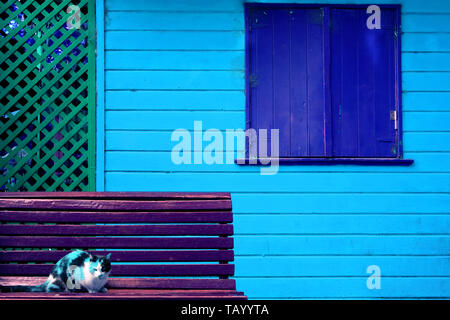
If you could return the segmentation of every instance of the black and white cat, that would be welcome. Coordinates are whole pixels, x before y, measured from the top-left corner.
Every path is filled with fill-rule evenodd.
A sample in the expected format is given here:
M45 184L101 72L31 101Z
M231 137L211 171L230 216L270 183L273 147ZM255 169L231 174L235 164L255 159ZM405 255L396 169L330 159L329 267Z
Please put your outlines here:
M0 292L85 292L94 293L107 291L105 285L111 270L111 254L104 256L96 256L80 250L76 250L68 254L59 260L49 276L46 282L37 286L0 286Z

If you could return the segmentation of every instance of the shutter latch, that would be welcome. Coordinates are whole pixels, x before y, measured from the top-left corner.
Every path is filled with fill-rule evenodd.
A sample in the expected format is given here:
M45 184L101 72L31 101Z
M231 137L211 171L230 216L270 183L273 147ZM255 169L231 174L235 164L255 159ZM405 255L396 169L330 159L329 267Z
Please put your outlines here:
M395 109L394 111L390 111L390 120L394 121L394 127L396 131L398 128L398 121L397 112Z

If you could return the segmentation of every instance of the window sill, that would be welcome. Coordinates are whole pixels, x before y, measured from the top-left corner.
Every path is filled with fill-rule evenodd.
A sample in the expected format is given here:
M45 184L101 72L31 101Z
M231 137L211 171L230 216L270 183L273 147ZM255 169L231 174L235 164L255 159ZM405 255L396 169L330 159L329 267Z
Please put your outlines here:
M414 160L410 159L390 158L279 158L277 163L284 165L359 165L382 166L409 166L413 164ZM271 158L260 158L256 159L242 158L238 158L240 159L235 159L235 163L239 165L271 165Z

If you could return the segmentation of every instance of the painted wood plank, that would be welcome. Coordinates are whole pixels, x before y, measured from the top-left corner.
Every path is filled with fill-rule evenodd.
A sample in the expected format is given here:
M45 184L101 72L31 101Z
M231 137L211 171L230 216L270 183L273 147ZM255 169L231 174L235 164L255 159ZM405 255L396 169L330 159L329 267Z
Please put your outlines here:
M450 73L442 72L407 72L402 75L403 90L406 91L450 91Z
M420 297L425 298L447 298L450 294L450 277L434 278L425 277L411 278L405 277L396 278L382 277L381 286L381 290L372 290L368 289L366 283L367 277L355 278L342 277L338 278L241 278L237 279L238 289L245 288L246 294L254 299L267 299L276 297L295 298L335 298L339 299L343 297L352 298L416 298ZM270 287L272 290L265 290Z
M68 235L81 236L85 235L118 236L131 236L168 235L233 235L233 225L113 225L42 225L0 224L0 234L5 235Z
M106 151L126 151L126 153L108 153L112 156L119 157L126 157L129 161L136 157L146 157L148 161L149 155L137 153L132 151L164 151L171 152L173 148L178 142L171 141L172 132L168 131L106 131ZM403 136L404 152L431 151L441 152L450 151L450 132L406 132ZM234 147L228 146L224 143L223 152L244 151L244 148L239 149L235 141ZM201 147L193 144L190 148L194 151L202 151ZM118 163L122 170L126 170L126 163L122 165ZM139 166L144 167L149 166L145 163L140 163ZM111 170L114 168L110 166L105 170ZM167 155L162 155L167 162ZM226 134L224 131L224 141L226 140ZM191 132L192 138L194 133ZM133 162L141 162L137 160ZM169 162L166 166L170 166ZM155 169L151 171L159 171ZM120 171L120 168L115 169Z
M241 292L237 292L234 290L199 290L185 289L181 290L173 289L168 290L166 289L157 289L159 290L151 289L112 289L110 292L102 294L101 295L97 293L97 297L102 296L112 297L121 296L119 297L128 296L135 296L138 298L144 296L144 297L159 296L189 296L193 297L198 296L218 296L216 295L231 296L235 295L239 296L244 294ZM88 300L91 295L88 293L61 293L62 296L66 295L71 296L81 296ZM47 293L40 293L36 294L24 293L24 296L28 296L32 297L41 296L45 297ZM17 294L13 293L5 296L8 297L11 295L15 296ZM50 293L47 297L52 297L52 293Z
M89 253L100 256L104 256L109 253L113 253L111 257L111 262L175 262L198 261L233 261L233 250L175 250L171 251L167 250L135 250L127 251L113 250L115 251L90 250ZM33 250L5 250L0 252L0 262L56 262L67 254L71 252L66 250L47 250L43 251Z
M310 235L304 236L271 236L265 235L259 236L253 235L251 236L235 236L235 251L241 255L448 255L450 252L450 236L447 235L443 236L438 235L430 236L402 235L397 236L393 235L380 237L375 235L371 236L360 236L356 235L348 236L340 235L326 236L320 235L314 236Z
M307 82L306 86L307 116L307 136L305 137L308 141L307 150L308 156L320 157L326 155L326 150L327 138L324 134L330 130L325 127L325 123L328 119L324 115L327 109L326 100L324 93L325 84L324 65L326 63L324 58L325 54L317 54L317 52L323 52L325 46L324 41L324 27L320 24L323 20L323 11L319 10L314 10L306 13L307 18L306 30L307 34L306 57L307 61L306 66ZM295 141L305 138L301 132L300 135L293 134L291 138ZM293 114L297 112L294 106L299 100L293 100ZM294 128L298 123L304 121L297 118L297 122L294 122ZM302 146L299 143L293 145L298 148ZM295 155L294 150L290 150L292 154ZM302 19L301 13L297 18ZM296 87L295 83L292 87ZM299 111L303 111L300 107Z
M5 236L0 236L0 245L3 247L40 248L96 248L139 249L139 248L156 249L210 249L214 248L229 249L233 247L233 238L211 238L207 237L199 238L160 238L154 237L150 238L112 237L62 237L48 236L44 237L22 236L9 237Z
M234 272L234 265L228 264L195 264L185 265L181 264L165 265L122 265L112 264L111 276L203 276L232 275ZM55 265L49 264L24 264L20 265L14 264L0 264L0 275L29 276L42 276L50 274Z
M444 52L436 52L416 53L408 52L402 54L402 71L436 71L440 72L445 71L450 71L450 53Z
M205 130L213 128L221 130L228 129L242 129L244 125L244 120L245 116L244 112L237 111L223 112L201 112L179 111L170 112L164 111L106 111L106 130L123 130L127 129L140 130L173 130L177 129L194 130L194 121L202 121L202 128Z
M349 194L275 194L268 193L255 194L232 194L233 208L234 213L283 213L296 214L303 213L340 214L344 213L353 214L360 214L364 213L375 214L385 214L389 213L408 214L449 214L448 205L450 201L450 195L446 194Z
M200 0L188 1L178 0L171 2L170 9L166 3L155 0L148 1L144 0L139 0L132 3L122 2L119 0L107 0L106 5L107 10L164 10L201 11L220 11L222 10L243 12L243 0L222 0L211 2L205 5L204 1ZM438 13L450 13L448 6L443 6L441 0L432 0L428 1L425 7L422 0L382 0L380 4L394 4L392 5L402 4L402 11L405 13L419 13L423 12ZM286 3L303 3L310 4L311 0L256 0L251 2ZM365 4L370 5L374 2L370 0L336 0L332 3L339 4L355 4L360 5ZM313 3L329 3L329 0L317 0Z
M404 92L402 96L403 102L403 111L450 111L450 92Z
M244 112L233 111L225 112L209 112L201 111L197 112L183 111L172 112L154 111L106 111L106 129L131 130L174 130L180 128L188 130L192 130L194 125L194 121L203 121L203 130L214 128L221 130L230 129L242 129L245 124L244 118L245 118ZM450 113L446 112L405 112L403 116L403 128L405 132L412 131L450 131Z
M202 300L246 300L248 297L241 295L234 295L219 293L210 295L206 292L202 295L196 295L183 292L176 294L165 293L160 294L156 289L155 292L138 295L133 292L113 294L105 294L99 293L95 294L81 293L0 293L0 299L12 301L17 300L39 300L37 301L46 300L164 300Z
M402 36L402 52L441 52L445 51L446 52L450 51L450 34L444 33L437 33L433 34L425 33L404 33Z
M204 0L189 0L191 1L179 0L171 1L170 7L165 3L158 0L137 0L132 3L127 3L120 0L106 0L106 6L107 10L156 10L158 11L163 10L194 11L222 10L231 11L235 10L238 11L242 11L242 0L218 0L207 4L206 6Z
M172 7L167 7L168 11L164 12L135 11L123 13L123 11L117 12L107 12L105 19L105 30L160 30L164 31L169 30L204 30L237 31L244 30L244 18L242 12L186 12L174 11ZM123 19L126 14L126 20Z
M354 155L357 151L359 134L358 117L358 90L353 90L353 86L358 78L357 61L358 47L357 40L358 32L356 20L356 12L352 10L341 10L335 9L331 11L332 27L330 33L330 43L336 53L331 55L330 80L333 86L333 90L331 90L332 110L332 114L331 118L334 125L332 128L332 153L340 155ZM349 31L355 29L355 33ZM346 33L350 36L345 37Z
M183 290L175 289L157 289L159 290L151 289L136 289L113 289L106 293L101 294L101 296L113 297L118 296L122 297L125 296L134 296L139 297L146 296L144 297L153 296L183 296L183 295L195 297L196 296L206 296L210 295L214 296L216 295L231 296L235 295L240 296L244 294L241 292L237 292L234 290L209 290L207 289L203 290L181 289ZM86 292L74 293L65 293L60 293L63 297L64 295L73 296L81 296L87 299L92 295ZM52 293L22 293L26 296L34 297L39 296L48 297L52 297ZM13 296L21 293L10 293L5 295L6 297ZM100 296L98 292L96 297Z
M174 146L173 142L171 140L172 132L168 131L106 131L106 150L127 151L129 150L140 151L152 150L157 151L171 151ZM202 151L200 146L193 146L190 148L196 148L198 151ZM132 157L137 155L136 152Z
M285 118L289 120L290 128L289 138L290 144L290 152L292 155L307 156L312 155L311 144L308 130L314 128L308 126L310 118L309 113L311 110L311 117L318 112L323 105L324 100L322 96L315 97L316 101L309 99L309 94L308 89L310 85L317 95L317 87L323 81L323 77L318 73L309 74L310 70L316 68L321 63L320 58L324 56L320 47L322 41L322 37L316 37L314 42L311 38L312 33L322 26L311 26L311 22L308 16L317 17L317 9L308 11L296 10L292 14L290 39L292 39L291 46L291 56L296 57L290 61L293 67L290 76L290 85L289 98L291 99L289 108L291 113ZM312 55L311 49L315 47L322 54L316 54L310 66L308 66L308 60ZM295 34L303 34L301 41L296 41ZM323 135L317 145L323 146ZM325 150L322 147L322 154ZM307 46L310 42L311 47Z
M410 131L450 131L450 112L408 112L403 114L403 129L405 132Z
M15 209L30 210L68 210L109 211L155 211L159 210L163 211L180 210L194 210L198 209L205 210L224 210L231 209L231 200L201 200L179 201L175 200L165 201L134 201L124 200L120 201L108 200L82 200L52 199L27 199L5 198L0 198L0 209L7 210Z
M450 19L450 14L446 13L438 14L430 14L419 13L415 14L404 14L402 17L402 32L428 32L432 33L434 32L439 33L446 32L450 32L450 25L448 22Z
M336 172L403 172L407 173L426 172L450 172L448 164L450 161L450 140L428 140L424 137L416 140L407 140L404 143L406 151L420 151L420 152L404 153L405 158L410 159L415 159L413 165L405 167L399 166L372 166L350 165L337 165L330 168L330 166L304 165L283 165L279 167L279 172L327 172L331 171ZM142 151L138 152L128 151L107 151L105 156L106 158L106 171L110 171L175 172L233 172L237 173L254 172L260 172L261 168L257 166L238 166L233 163L227 163L226 158L227 154L222 155L223 164L194 164L191 156L191 164L173 164L170 152L162 152ZM229 153L232 159L236 158L238 154ZM450 136L450 133L445 135L437 135L438 138ZM434 139L431 135L429 139ZM448 152L439 152L442 150Z
M255 13L255 17L246 17L249 21L253 20L252 32L247 32L249 39L249 43L253 43L250 49L250 56L257 57L246 61L247 75L248 79L246 84L248 93L246 95L252 97L250 104L248 97L246 100L246 115L245 126L250 127L268 129L273 128L274 108L273 109L274 93L274 65L273 56L274 48L273 15L269 12L264 13L260 11ZM253 141L248 141L248 148L251 153L255 152L257 147ZM251 113L247 109L251 104ZM249 50L248 44L246 50ZM261 48L267 48L263 51Z
M235 214L235 235L271 235L332 234L371 234L375 235L404 234L450 234L450 215L430 215L384 214L359 215L331 214L303 214L299 215L289 214L275 214L258 215L258 214L247 215Z
M212 289L235 290L235 280L231 279L186 279L182 278L178 279L156 278L128 278L112 277L108 279L107 287L113 289L134 289L179 289L183 288L192 290L197 289ZM1 276L0 281L3 285L37 285L43 283L48 277L23 277Z
M107 286L113 289L125 288L154 289L179 289L181 288L193 290L198 289L212 289L231 290L235 290L235 280L229 279L168 279L162 278L158 279L140 278L135 279L131 278L111 278Z
M244 110L244 106L245 96L243 91L127 91L106 91L106 109L135 109L150 110L154 109L175 110L201 110L205 109L221 111L222 110Z
M108 70L244 70L244 61L245 55L243 51L107 51L105 59L105 68Z
M370 276L366 272L368 266L373 265L380 266L382 278L387 277L448 277L450 274L450 258L446 256L338 256L272 256L264 257L240 256L236 258L236 275L239 285L241 277L357 277L366 277ZM253 267L258 264L258 268Z
M446 152L450 152L450 132L409 132L404 134L404 138L403 143L405 152L416 151L425 151Z
M450 13L450 8L447 6L443 6L441 0L431 0L429 3L428 1L426 6L423 5L423 1L419 0L408 0L394 1L396 0L388 1L384 0L383 3L391 3L395 4L402 3L402 12L409 13L413 12L416 13L425 13L423 12L430 13ZM364 3L369 3L369 0L364 0Z
M188 222L232 222L232 211L202 212L103 212L99 211L95 212L84 211L86 212L76 211L63 212L55 211L10 211L0 210L0 218L2 221L19 222L49 222L70 223L75 222L98 223L136 223L163 222L167 223Z
M118 131L106 131L106 150L121 151L171 151L174 146L178 144L178 140L174 141L171 140L172 135L172 131L135 131L122 130ZM233 147L225 145L226 132L223 132L224 138L224 143L223 150L216 150L219 152L224 152L236 150L241 152L245 151L243 146L238 146L236 142L235 142ZM193 144L188 148L194 151L204 151L201 145ZM190 130L191 137L194 138L194 132ZM206 146L209 143L205 143Z
M331 172L315 173L293 173L288 176L282 174L270 175L261 175L257 173L242 173L238 175L229 175L225 173L171 173L173 174L138 172L107 172L107 190L114 190L118 188L125 190L136 191L151 188L147 182L150 181L161 190L207 190L211 191L228 190L232 192L315 192L319 193L330 192L450 192L450 186L448 182L450 178L450 174L434 174L420 173L414 174L392 173L335 173ZM298 181L302 181L301 185Z
M107 31L105 34L105 49L108 50L244 50L244 32L240 31L213 31L209 32L195 31Z
M135 71L106 71L105 78L107 90L136 90L159 89L196 90L243 90L244 86L244 72L240 71L151 71L147 72Z

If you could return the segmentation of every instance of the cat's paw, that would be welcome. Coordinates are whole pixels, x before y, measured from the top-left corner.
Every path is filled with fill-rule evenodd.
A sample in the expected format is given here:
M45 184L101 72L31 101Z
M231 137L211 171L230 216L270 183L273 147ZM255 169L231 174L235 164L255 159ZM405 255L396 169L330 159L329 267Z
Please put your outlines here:
M99 292L103 293L107 293L108 289L107 291L107 288L103 287Z

